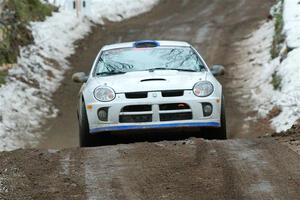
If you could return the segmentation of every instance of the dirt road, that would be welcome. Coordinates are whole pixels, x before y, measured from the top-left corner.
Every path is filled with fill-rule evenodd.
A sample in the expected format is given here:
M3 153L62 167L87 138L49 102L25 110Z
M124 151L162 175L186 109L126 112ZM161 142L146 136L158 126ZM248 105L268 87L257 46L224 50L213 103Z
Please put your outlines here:
M31 150L2 153L0 157L0 198L17 199L99 199L107 200L118 199L126 199L130 200L139 199L225 199L285 199L294 200L299 199L300 193L299 187L300 183L300 156L288 148L269 139L261 140L251 140L205 141L201 139L192 139L184 141L151 143L139 143L128 145L117 145L86 149L73 149L60 151L46 150Z
M125 41L132 41L142 39L158 39L181 40L187 41L191 43L197 48L207 61L209 65L216 64L223 64L228 68L235 64L231 57L234 52L234 47L233 43L242 39L256 27L260 21L266 19L269 12L270 7L274 1L270 0L261 1L259 0L204 0L163 0L151 12L119 23L109 23L105 26L95 28L90 36L79 42L76 54L70 58L70 62L73 69L66 74L66 78L54 97L54 102L60 111L59 116L55 119L47 122L42 131L46 132L44 137L39 147L44 148L59 148L74 147L78 146L77 121L76 116L77 94L79 90L79 85L72 83L71 78L72 73L79 71L83 71L88 72L95 57L101 47L106 44ZM225 89L226 103L230 134L231 138L252 138L259 135L264 132L257 132L254 125L249 122L244 121L248 114L247 110L242 105L237 103L235 99L240 97L235 95L234 91L238 89L233 86L232 74L228 73L222 80Z
M54 101L60 111L58 118L48 121L44 129L46 133L39 147L44 148L73 148L65 150L21 150L0 153L0 199L137 199L293 199L300 199L300 156L287 147L271 139L252 139L265 133L260 128L244 120L249 113L245 107L235 101L237 88L233 84L232 76L234 63L231 56L235 53L233 42L243 39L267 16L271 5L275 1L244 0L163 0L151 12L120 23L109 23L101 27L95 27L90 36L79 42L76 54L69 59L73 69L68 72L62 85L54 97ZM192 134L170 134L152 135L115 136L106 143L115 145L83 149L76 148L78 144L76 112L77 93L80 86L71 82L71 74L76 71L88 71L95 56L102 45L112 43L140 39L169 39L190 41L203 55L209 64L218 63L225 65L229 72L221 80L225 88L227 115L229 123L230 137L235 139L224 141L206 141L201 139L191 138ZM253 138L251 139L236 139L237 138Z

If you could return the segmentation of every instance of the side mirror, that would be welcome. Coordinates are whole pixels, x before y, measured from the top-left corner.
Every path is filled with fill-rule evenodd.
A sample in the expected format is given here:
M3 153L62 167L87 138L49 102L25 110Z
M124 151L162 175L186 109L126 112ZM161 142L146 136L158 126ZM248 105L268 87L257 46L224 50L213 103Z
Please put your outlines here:
M88 76L83 72L76 72L78 73L74 73L72 76L72 78L73 82L78 83L83 83L87 82L88 78Z
M225 74L225 67L221 65L213 65L211 69L210 69L213 75L216 76L220 76Z

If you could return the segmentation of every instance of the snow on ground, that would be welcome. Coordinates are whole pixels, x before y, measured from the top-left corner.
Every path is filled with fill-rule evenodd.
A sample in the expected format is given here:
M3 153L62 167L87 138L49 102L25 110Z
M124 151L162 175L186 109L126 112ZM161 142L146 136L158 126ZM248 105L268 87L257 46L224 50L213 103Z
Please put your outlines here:
M55 117L57 113L56 109L51 103L51 97L53 93L58 87L64 76L64 72L69 68L66 58L73 54L75 49L74 42L82 38L87 35L94 23L103 23L103 19L107 19L111 21L119 21L148 11L160 0L90 0L86 0L90 7L87 17L83 17L77 18L74 12L65 8L65 1L59 0L50 0L62 6L59 12L55 13L43 22L37 22L31 23L31 27L35 41L34 45L23 47L16 67L11 69L5 85L0 86L0 150L12 150L18 148L31 147L35 145L41 136L33 132L40 127L45 119Z
M285 25L284 26L284 31L287 37L286 39L287 45L288 47L293 49L296 48L300 47L300 1L298 0L285 0L283 11L284 9L283 17Z
M283 9L284 28L283 32L286 38L286 42L283 46L282 52L287 48L290 50L285 59L278 58L272 59L270 53L274 33L274 21L263 23L260 28L252 34L250 38L242 42L240 46L240 51L246 51L244 57L240 64L239 74L246 74L242 77L242 85L246 88L251 90L251 95L254 109L257 110L261 117L266 117L274 107L278 107L281 111L279 115L275 116L270 122L277 132L283 131L289 129L300 117L300 5L299 0L284 0ZM276 74L281 78L281 89L276 91L271 83L273 74Z

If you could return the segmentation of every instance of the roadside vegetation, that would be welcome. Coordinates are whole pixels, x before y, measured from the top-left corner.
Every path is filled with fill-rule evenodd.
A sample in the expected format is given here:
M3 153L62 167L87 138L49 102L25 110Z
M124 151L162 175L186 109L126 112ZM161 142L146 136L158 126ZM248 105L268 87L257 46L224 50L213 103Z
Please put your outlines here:
M271 83L272 84L274 89L277 90L281 90L281 86L282 78L280 75L279 76L277 72L275 72L272 74L272 78Z
M282 4L280 7L280 10L276 13L274 17L275 19L275 34L273 37L273 41L271 51L271 55L272 59L273 59L277 58L280 54L280 52L282 48L282 43L284 42L285 38L282 32L283 30L283 23L282 8Z
M19 52L19 48L33 43L33 38L31 32L29 28L29 22L34 21L40 21L44 20L48 16L50 16L52 12L55 8L52 6L47 4L43 4L40 0L5 0L2 4L2 12L0 15L0 67L6 65L16 63ZM4 77L7 73L2 71L0 74L0 84L4 84Z
M5 78L7 74L7 72L5 71L0 71L0 85L5 83Z
M284 24L283 19L283 6L284 0L278 0L279 6L275 9L274 14L275 25L274 30L275 28L275 33L273 37L273 40L271 50L270 52L272 60L278 57L279 57L282 50L284 41L285 41L285 37L283 33L283 28ZM274 89L277 90L281 90L281 83L282 79L275 71L272 75L271 85L272 84ZM282 53L287 54L287 50L286 50Z

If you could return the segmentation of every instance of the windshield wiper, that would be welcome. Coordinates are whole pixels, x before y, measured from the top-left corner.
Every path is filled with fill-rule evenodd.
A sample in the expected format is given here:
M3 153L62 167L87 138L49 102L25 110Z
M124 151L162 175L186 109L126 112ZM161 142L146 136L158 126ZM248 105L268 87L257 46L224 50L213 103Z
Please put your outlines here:
M106 76L113 75L124 74L128 72L117 71L113 71L111 72L100 72L95 74L98 76Z
M179 71L192 72L198 72L198 71L190 69L174 69L175 70ZM173 70L173 69L172 69L172 70Z
M190 69L184 69L170 68L151 68L153 69L148 69L148 71L152 72L156 70L174 70L178 71L193 72L198 72L198 71Z
M156 70L169 70L165 68L152 68L147 70L150 72L152 72Z

